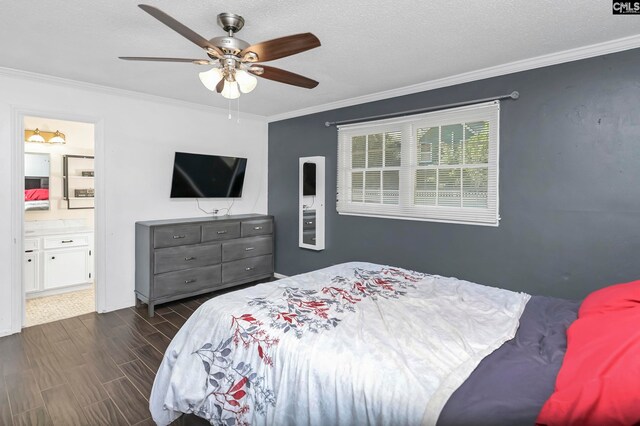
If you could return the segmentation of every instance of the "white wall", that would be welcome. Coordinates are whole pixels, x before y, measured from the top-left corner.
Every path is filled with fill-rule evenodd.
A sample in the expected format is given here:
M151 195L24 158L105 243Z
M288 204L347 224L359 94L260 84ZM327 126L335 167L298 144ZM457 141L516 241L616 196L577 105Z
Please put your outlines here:
M2 75L0 81L0 141L4 155L0 156L0 284L0 335L8 333L11 325L11 270L21 265L12 265L10 260L13 248L11 198L15 189L11 187L11 158L9 154L13 137L12 108L34 110L59 114L90 116L103 120L104 152L96 145L96 156L104 155L105 167L104 175L105 189L104 207L106 218L106 253L95 253L106 258L106 267L97 278L107 287L105 305L107 312L134 304L134 223L140 220L203 216L193 200L171 200L169 196L174 151L248 157L248 162L243 197L235 202L232 213L267 212L267 124L265 118L241 114L241 123L227 119L225 111L170 102L145 96L128 96L119 91L99 90L83 86L8 75ZM227 207L229 202L222 200L202 203L204 208Z
M50 157L50 167L49 194L50 206L49 210L33 210L25 212L25 221L68 219L83 219L88 226L92 226L94 221L94 209L67 209L67 203L63 195L63 155L81 155L94 156L94 125L90 123L85 123L38 117L24 117L24 123L25 129L33 130L37 128L41 131L47 131L54 132L58 130L65 135L66 144L31 143L27 142L24 146L25 152L38 153L48 153ZM94 200L78 200L73 202L72 206L79 206L92 205Z

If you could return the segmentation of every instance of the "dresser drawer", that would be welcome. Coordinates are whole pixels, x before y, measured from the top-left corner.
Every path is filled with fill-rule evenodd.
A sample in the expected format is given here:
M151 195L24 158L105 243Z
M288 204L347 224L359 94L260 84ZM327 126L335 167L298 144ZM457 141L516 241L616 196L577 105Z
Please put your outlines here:
M267 255L263 256L255 257L224 263L222 267L223 282L231 282L240 280L251 277L273 273L273 262L272 255Z
M221 262L221 248L220 244L201 244L203 245L172 247L155 250L154 255L154 273L161 273L217 264Z
M161 227L156 229L154 233L154 248L171 247L199 243L200 239L201 228L200 225L180 225L182 226Z
M202 242L225 240L239 238L240 236L240 222L226 222L222 223L211 223L202 225Z
M188 293L210 288L213 290L216 285L221 283L221 265L210 266L190 269L182 271L168 272L154 276L154 297L157 298L165 296L172 296L184 293Z
M222 260L225 261L237 260L245 258L258 256L272 253L273 241L271 234L265 236L261 236L238 239L233 241L226 242L222 244Z
M70 236L65 236L47 237L43 239L43 245L44 249L60 248L64 248L81 246L85 246L89 245L89 235L72 235Z
M242 237L246 237L250 236L272 234L272 219L264 219L263 220L259 220L243 221L241 226L242 230Z

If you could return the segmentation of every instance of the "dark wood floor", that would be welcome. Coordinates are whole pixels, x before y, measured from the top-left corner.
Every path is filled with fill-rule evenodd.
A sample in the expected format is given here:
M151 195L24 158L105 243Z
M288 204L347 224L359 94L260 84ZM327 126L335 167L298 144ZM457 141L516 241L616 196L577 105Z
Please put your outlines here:
M0 338L0 425L153 425L148 408L148 399L155 375L170 340L198 306L219 293L211 293L200 297L159 306L153 318L147 318L146 305L139 308L129 308L104 314L93 313L24 329L22 333Z

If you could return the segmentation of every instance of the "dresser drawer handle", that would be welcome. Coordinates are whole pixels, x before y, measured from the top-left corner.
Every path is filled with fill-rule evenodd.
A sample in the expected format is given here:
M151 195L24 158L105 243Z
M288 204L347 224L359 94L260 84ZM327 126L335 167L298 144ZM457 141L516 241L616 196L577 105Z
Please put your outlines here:
M253 267L246 267L245 269L246 271L250 271L254 269Z
M174 234L173 239L181 239L186 237L186 235L175 235Z
M261 230L264 228L261 226L256 226L252 229L257 230Z
M73 243L73 240L62 240L61 243Z
M187 279L189 280L185 280L184 283L187 284L193 283L197 281L196 279Z
M221 231L217 231L217 234L226 234L227 232L227 230L223 230Z
M245 251L251 251L255 249L254 247L247 247L246 246Z
M191 261L196 260L196 257L185 257L184 260L187 261Z

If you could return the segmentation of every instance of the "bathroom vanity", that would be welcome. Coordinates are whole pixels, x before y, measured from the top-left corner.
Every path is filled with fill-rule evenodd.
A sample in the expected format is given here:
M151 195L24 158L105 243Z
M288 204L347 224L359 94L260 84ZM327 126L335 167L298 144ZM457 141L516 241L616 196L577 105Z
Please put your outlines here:
M83 225L80 221L60 220L52 221L25 222L24 254L23 265L23 283L27 298L37 297L81 289L86 287L94 281L94 234L92 229Z

